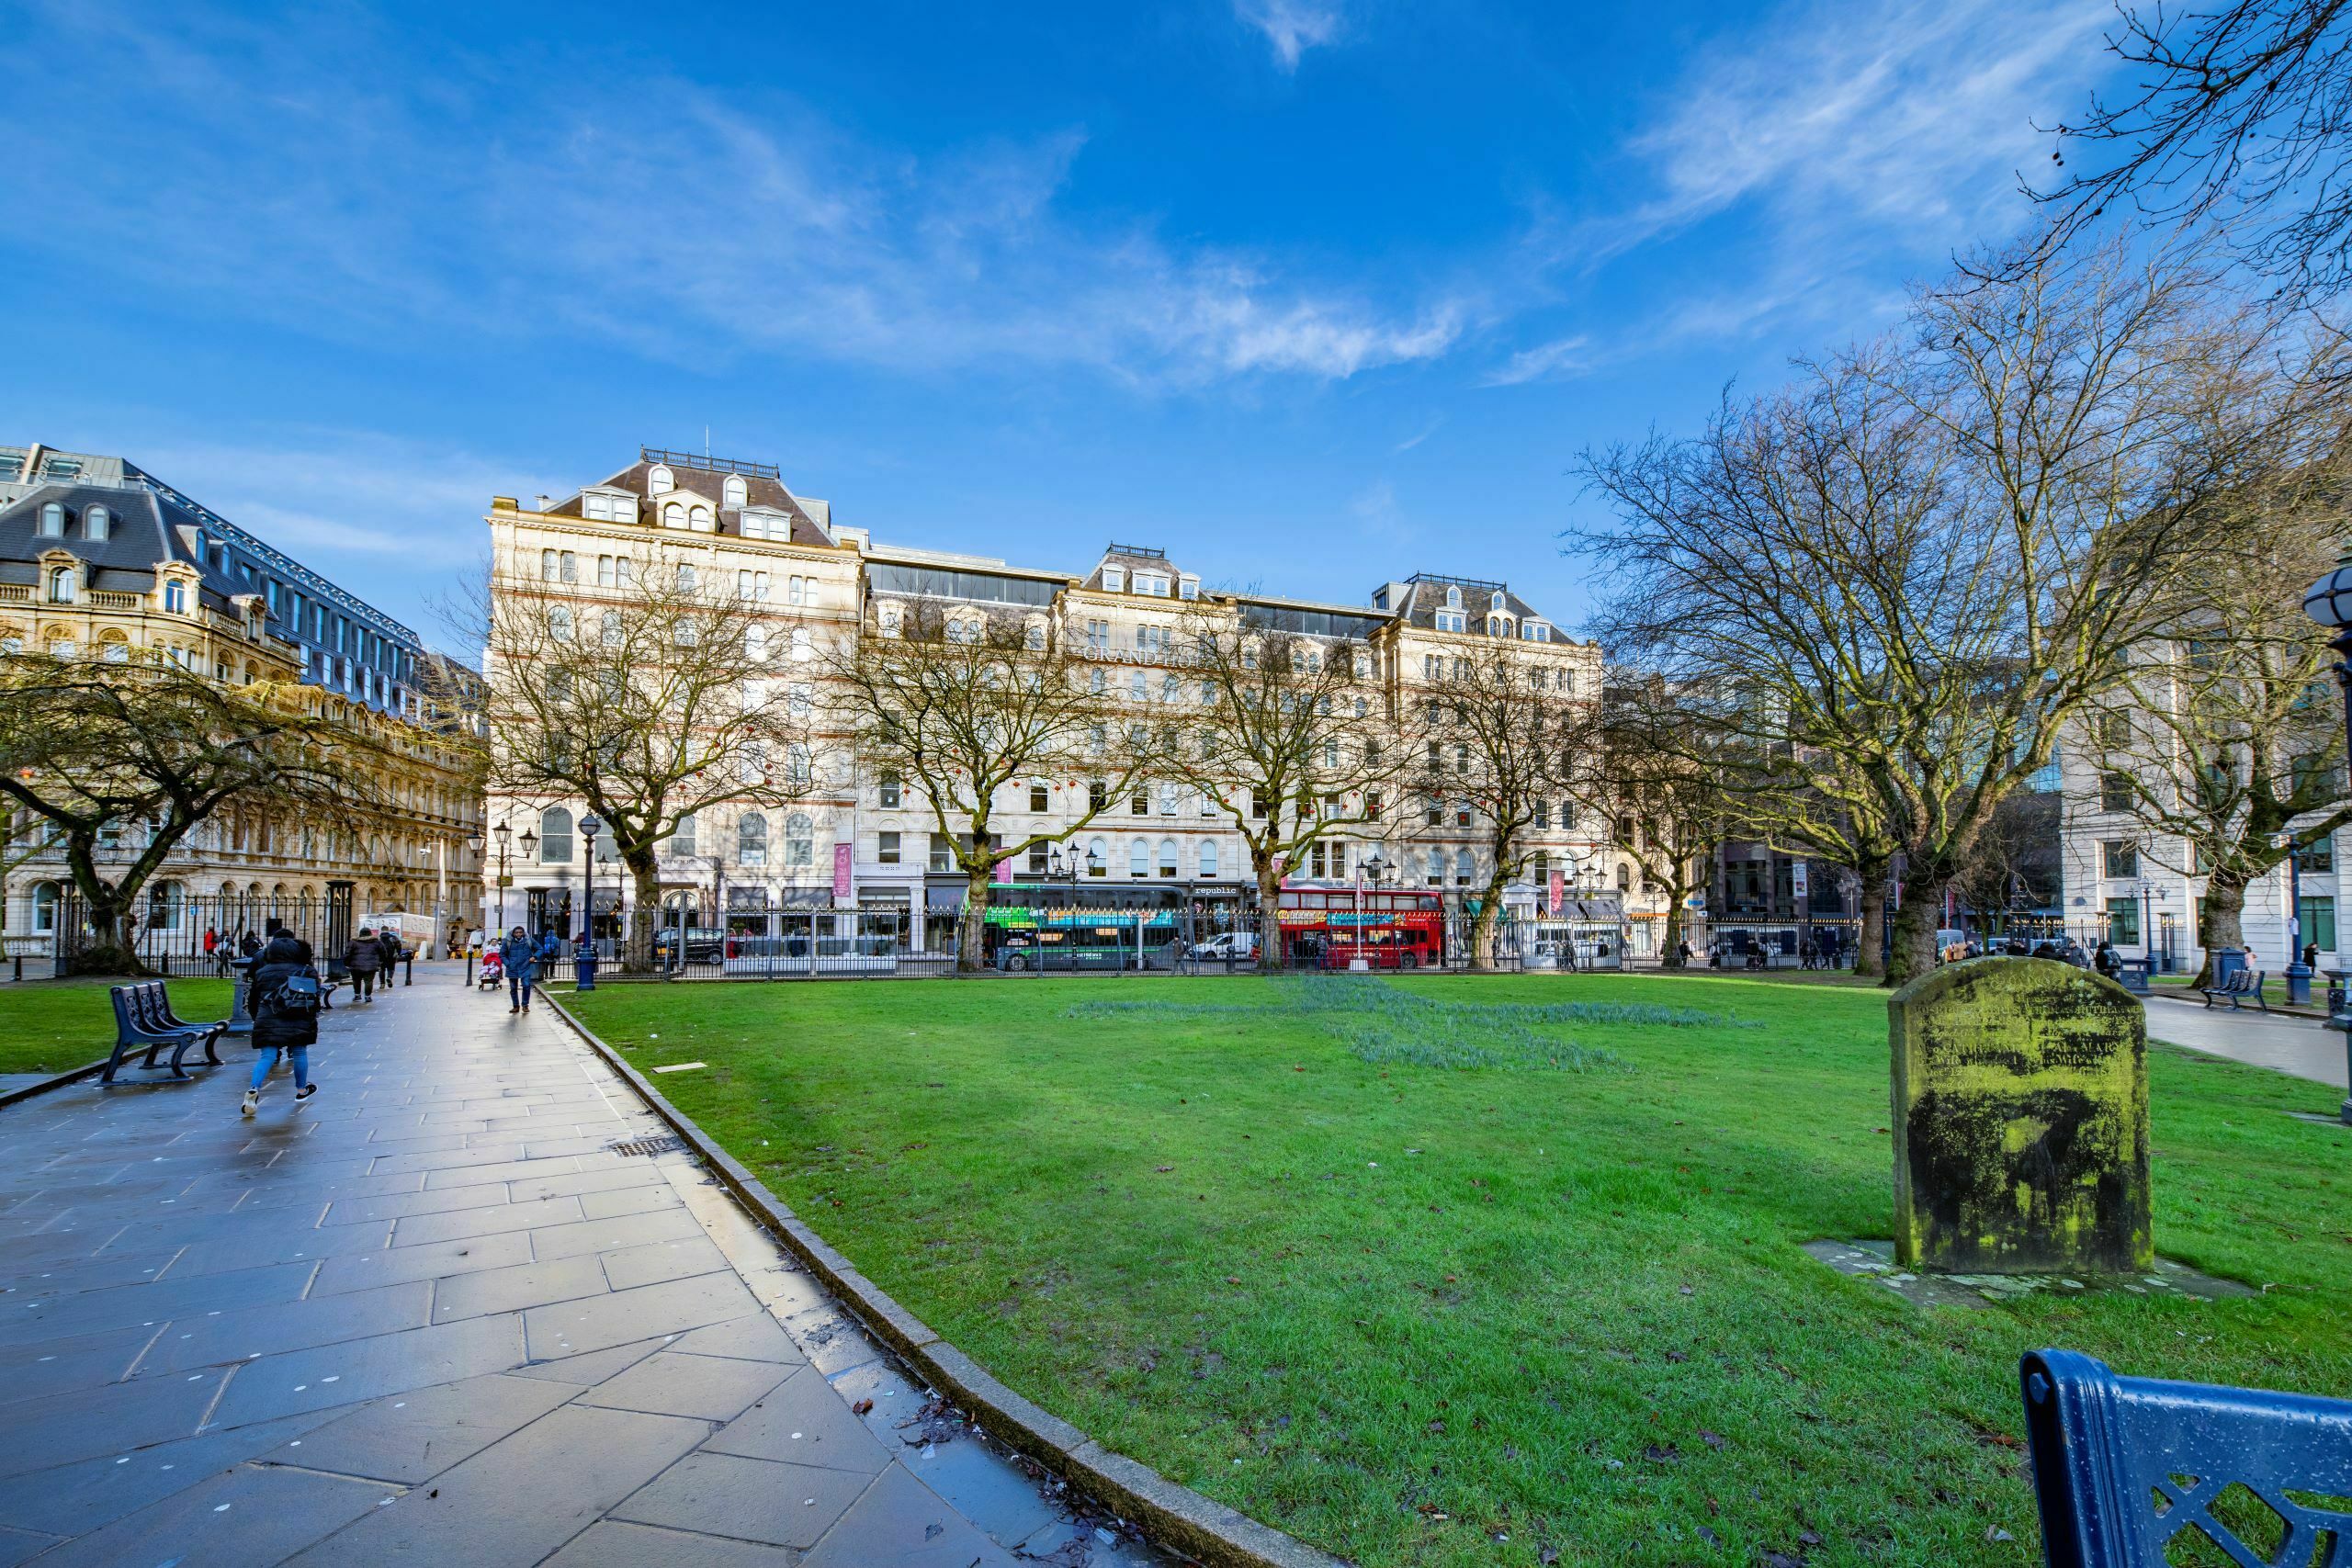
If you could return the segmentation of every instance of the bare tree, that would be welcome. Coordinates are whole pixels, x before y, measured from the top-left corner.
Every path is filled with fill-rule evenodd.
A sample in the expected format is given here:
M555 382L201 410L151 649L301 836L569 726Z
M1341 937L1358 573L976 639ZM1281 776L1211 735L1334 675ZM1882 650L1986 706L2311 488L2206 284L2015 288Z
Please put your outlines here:
M1317 843L1348 831L1385 838L1396 787L1418 765L1387 707L1371 649L1351 639L1323 637L1282 628L1246 602L1207 597L1193 604L1180 629L1178 649L1193 703L1153 724L1154 773L1185 786L1230 816L1249 854L1262 926L1261 966L1282 968L1289 959L1278 934L1282 875Z
M2171 637L2136 648L2122 675L2083 719L2079 737L2100 770L2098 803L2105 812L2121 811L2148 836L2137 852L2207 880L2200 926L2208 977L2218 949L2244 946L2242 919L2247 886L2352 820L2352 794L2347 794L2342 709L2329 680L2335 660L2325 631L2301 613L2301 591L2334 563L2339 495L2320 469L2306 468L2228 499L2245 512L2254 547L2211 558Z
M364 828L390 804L380 784L393 761L378 715L298 682L271 681L233 686L160 659L116 664L26 654L0 660L0 797L17 808L10 852L17 856L59 850L97 940L76 962L93 972L137 973L141 966L128 929L142 890L193 832L229 808L268 816L300 813L307 822ZM128 850L129 863L117 864L116 848Z
M2063 829L2062 801L2057 792L2022 792L2005 796L1961 861L1951 886L1962 904L1981 917L1981 928L1990 935L2005 931L2010 911L2022 905L2055 903L2060 894L2059 840Z
M1607 689L1599 708L1587 717L1580 754L1594 761L1593 772L1612 783L1619 804L1613 836L1618 847L1636 862L1647 885L1665 893L1670 901L1661 943L1664 967L1681 969L1689 899L1707 885L1714 854L1725 841L1751 761L1738 753L1739 729L1720 723L1704 694L1673 688L1658 678L1620 675Z
M581 801L600 819L634 886L626 960L634 968L650 964L661 899L660 847L687 818L722 805L775 806L803 798L815 787L819 761L815 689L820 652L806 627L793 627L764 604L702 587L691 562L650 553L627 558L612 584L552 591L524 573L495 574L465 611L486 649L478 692L483 770L491 788L528 798Z
M2059 245L2109 215L2128 210L2147 224L2169 226L2213 220L2235 236L2240 253L2295 298L2315 299L2338 293L2352 277L2352 7L2346 0L2221 0L2204 6L2120 4L2120 28L2107 37L2108 50L2134 73L2120 96L2093 99L2084 118L2054 127L2060 144L2052 155L2055 183L2032 194L2052 211L2045 243ZM2068 155L2091 165L2068 170Z
M2274 323L2249 311L2218 315L2211 276L2175 256L2132 258L2112 246L2080 264L1993 267L1976 287L1917 297L1902 336L1798 367L1788 389L1722 410L1701 435L1587 453L1582 468L1623 522L1571 533L1614 579L1599 624L1622 654L1698 688L1741 692L1745 742L1790 788L1751 794L1747 808L1768 823L1795 802L1787 834L1804 839L1839 818L1900 856L1902 895L1889 980L1899 983L1933 964L1936 912L1945 887L2001 800L2048 761L2061 728L2107 685L2118 657L2169 621L2194 565L2238 543L2233 514L2215 504L2248 470L2335 461L2312 358L2285 359ZM1869 878L1865 857L1838 854Z
M858 765L872 776L895 780L922 797L967 881L966 911L958 943L958 969L971 971L984 966L981 920L997 865L1041 845L1068 840L1122 797L1143 769L1148 745L1050 616L1032 620L975 605L928 599L889 607L890 618L833 650L826 662L836 726L850 736ZM1088 807L1055 826L1000 845L992 830L1001 790L1039 781L1074 786L1090 780Z
M1422 754L1419 786L1426 795L1465 803L1485 840L1486 883L1480 893L1470 941L1472 968L1492 970L1504 888L1525 872L1534 852L1526 837L1572 778L1590 703L1568 696L1555 678L1556 666L1502 646L1448 660L1440 678L1420 689Z

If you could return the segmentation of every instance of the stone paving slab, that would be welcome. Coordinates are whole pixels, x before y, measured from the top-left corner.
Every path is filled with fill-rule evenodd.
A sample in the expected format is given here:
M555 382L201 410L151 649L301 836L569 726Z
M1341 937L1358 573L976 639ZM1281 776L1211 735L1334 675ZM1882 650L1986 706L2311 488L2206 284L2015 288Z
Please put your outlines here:
M896 1428L926 1397L686 1153L624 1156L613 1145L666 1132L623 1081L551 1020L516 1018L460 985L456 970L423 964L395 1006L334 1010L312 1058L322 1094L298 1110L282 1070L251 1122L236 1113L250 1057L241 1049L188 1084L76 1085L0 1110L0 1563L451 1564L717 1568L1012 1562L1017 1554L1103 1566L1165 1562L1074 1514L999 1450L969 1438L908 1448Z

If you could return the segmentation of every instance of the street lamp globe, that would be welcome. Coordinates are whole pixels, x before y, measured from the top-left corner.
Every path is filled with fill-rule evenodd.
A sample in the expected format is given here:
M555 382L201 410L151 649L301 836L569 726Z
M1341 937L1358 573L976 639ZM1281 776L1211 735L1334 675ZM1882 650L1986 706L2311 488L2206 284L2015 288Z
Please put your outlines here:
M2303 598L2303 608L2309 617L2321 626L2339 629L2352 625L2352 566L2341 566L2313 583Z
M518 843L524 856L527 859L535 852L538 841L537 837L532 830L526 829L519 838Z
M502 853L505 851L511 833L511 829L508 824L503 821L492 829L499 843Z

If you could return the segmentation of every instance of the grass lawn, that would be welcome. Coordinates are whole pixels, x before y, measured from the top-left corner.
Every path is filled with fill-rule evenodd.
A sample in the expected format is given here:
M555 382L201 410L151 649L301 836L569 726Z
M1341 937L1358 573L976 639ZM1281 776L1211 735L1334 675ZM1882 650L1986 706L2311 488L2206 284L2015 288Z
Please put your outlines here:
M0 1073L62 1073L106 1055L112 1046L116 1030L107 988L117 981L78 979L50 982L28 982L0 987ZM215 978L171 979L168 992L174 1010L184 1019L202 1021L227 1017L232 1006L231 981Z
M2022 1350L2052 1344L2091 1351L2126 1372L2352 1395L2352 1135L2281 1113L2334 1109L2325 1089L2166 1048L2152 1052L2158 1248L2166 1255L2265 1288L2261 1297L2214 1303L2115 1292L1927 1314L1802 1256L1804 1240L1886 1235L1891 1190L1883 993L1731 977L1525 977L1396 980L1120 979L608 987L578 1002L591 1023L642 1066L701 1059L711 1070L663 1076L660 1085L876 1280L1012 1385L1103 1440L1239 1508L1364 1564L1880 1562L2024 1564L2040 1561L2014 1371ZM1494 1014L1487 1004L1590 1003L1577 1015Z

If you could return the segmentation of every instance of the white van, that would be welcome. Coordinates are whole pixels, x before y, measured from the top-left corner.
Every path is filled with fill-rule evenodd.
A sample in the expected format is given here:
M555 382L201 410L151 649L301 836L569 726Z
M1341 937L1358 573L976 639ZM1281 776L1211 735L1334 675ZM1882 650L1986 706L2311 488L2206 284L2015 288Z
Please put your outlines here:
M1205 942L1194 944L1187 950L1187 958L1196 961L1225 963L1253 963L1257 957L1257 937L1255 932L1234 931L1217 934Z

